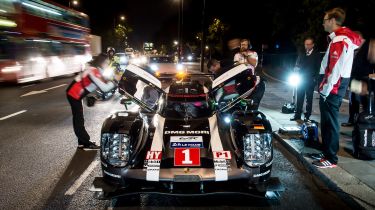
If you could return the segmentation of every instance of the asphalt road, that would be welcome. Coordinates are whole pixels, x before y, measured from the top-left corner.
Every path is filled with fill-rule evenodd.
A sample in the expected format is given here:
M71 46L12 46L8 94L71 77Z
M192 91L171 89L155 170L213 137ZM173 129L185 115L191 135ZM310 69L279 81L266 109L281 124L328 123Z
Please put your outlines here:
M89 191L94 177L101 175L98 152L76 150L77 143L72 128L72 120L70 108L65 96L65 90L73 77L67 77L25 85L5 86L0 86L0 205L0 209L105 209L109 207L154 207L174 209L180 207L225 208L239 207L245 209L249 208L266 209L348 209L349 207L332 192L326 191L322 183L307 171L280 145L274 140L275 156L273 165L272 176L278 177L286 189L277 200L263 199L233 195L212 196L201 198L178 198L169 196L144 195L127 197L109 201L101 201L93 198L93 193ZM100 103L93 107L85 108L86 127L93 141L99 143L101 123L110 112L123 109L116 97L114 99L104 103ZM270 81L268 86L276 88L281 84Z

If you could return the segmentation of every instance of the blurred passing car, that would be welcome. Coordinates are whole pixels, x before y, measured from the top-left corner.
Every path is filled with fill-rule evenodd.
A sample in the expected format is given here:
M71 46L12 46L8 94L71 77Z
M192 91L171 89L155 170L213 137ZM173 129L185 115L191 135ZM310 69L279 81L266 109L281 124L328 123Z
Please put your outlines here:
M150 56L149 59L149 66L153 72L154 71L157 74L174 74L179 72L185 70L184 66L183 65L176 62L175 63L174 57L170 56Z

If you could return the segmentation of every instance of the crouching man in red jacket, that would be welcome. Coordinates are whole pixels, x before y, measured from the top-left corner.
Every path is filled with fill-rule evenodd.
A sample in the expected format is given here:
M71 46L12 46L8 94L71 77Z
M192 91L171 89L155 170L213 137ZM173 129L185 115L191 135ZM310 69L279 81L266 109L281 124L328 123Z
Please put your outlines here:
M98 56L87 65L86 69L75 78L69 86L66 91L68 100L71 106L73 118L73 126L75 134L78 139L78 149L101 149L96 144L90 141L90 137L86 130L84 125L84 121L82 99L90 93L94 91L98 88L103 92L107 92L111 90L117 86L111 79L104 77L104 69L108 68L110 61L106 54L101 54Z

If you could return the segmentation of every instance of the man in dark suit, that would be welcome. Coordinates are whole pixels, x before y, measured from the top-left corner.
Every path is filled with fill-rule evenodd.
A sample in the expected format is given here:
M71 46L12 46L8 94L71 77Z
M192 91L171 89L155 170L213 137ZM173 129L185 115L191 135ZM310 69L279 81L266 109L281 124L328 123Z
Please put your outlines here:
M306 112L304 115L304 120L306 121L310 120L311 113L312 111L312 107L314 88L316 86L316 82L318 78L319 71L321 59L319 52L315 47L314 43L314 39L308 36L304 41L305 52L300 55L297 60L296 67L301 77L301 83L297 90L297 104L296 111L294 117L290 119L292 121L301 120L301 116L303 109L303 105L306 95Z

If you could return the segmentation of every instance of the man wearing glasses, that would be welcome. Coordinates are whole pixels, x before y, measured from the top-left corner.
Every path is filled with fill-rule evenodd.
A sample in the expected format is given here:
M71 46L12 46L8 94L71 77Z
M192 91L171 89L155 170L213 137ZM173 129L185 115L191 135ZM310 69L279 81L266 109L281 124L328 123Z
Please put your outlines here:
M336 167L338 160L337 153L339 149L339 126L338 117L342 99L345 94L348 85L351 72L354 54L354 50L357 49L360 44L360 36L346 27L342 27L346 15L344 10L340 8L335 8L326 12L323 21L324 30L329 33L330 43L321 64L320 73L324 75L323 79L319 86L320 97L321 127L321 134L323 146L323 153L310 155L313 159L317 159L312 164L319 168L331 168Z

